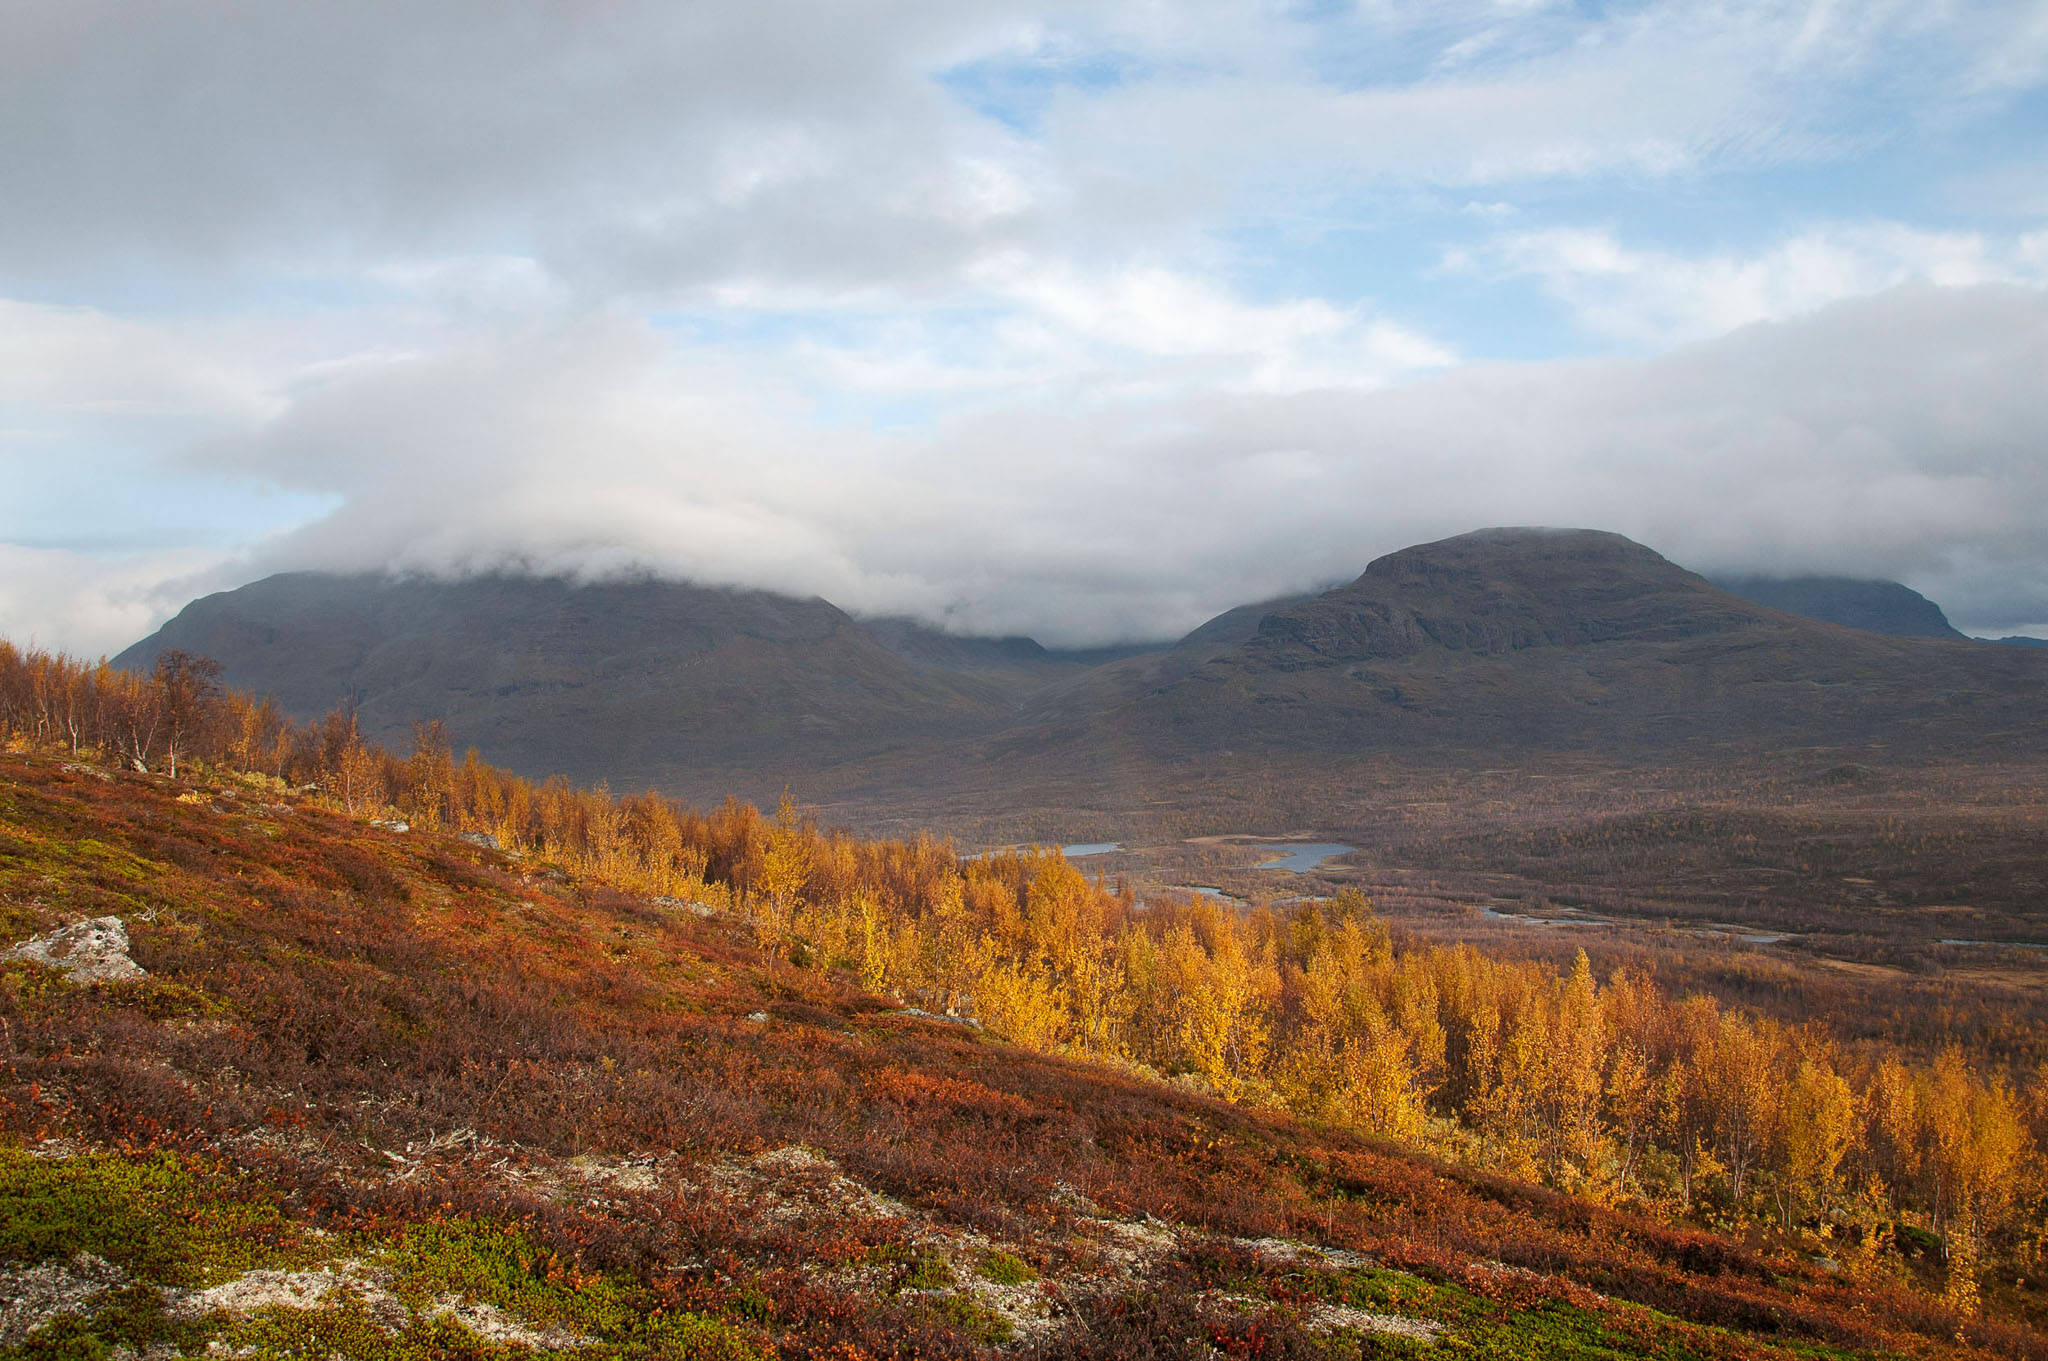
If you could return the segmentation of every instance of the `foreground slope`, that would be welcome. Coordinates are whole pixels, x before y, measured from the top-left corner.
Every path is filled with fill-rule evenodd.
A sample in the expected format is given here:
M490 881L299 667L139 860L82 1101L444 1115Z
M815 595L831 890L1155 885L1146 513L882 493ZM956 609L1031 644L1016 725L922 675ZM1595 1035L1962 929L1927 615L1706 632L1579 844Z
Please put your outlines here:
M1919 1295L1392 1151L1098 1067L1029 1053L962 1025L908 1011L837 976L769 961L719 904L644 900L452 838L371 829L255 778L197 786L0 755L0 935L11 942L83 919L116 922L142 975L92 980L19 956L0 965L0 1267L7 1275L0 1345L16 1355L195 1354L215 1344L249 1355L904 1356L1637 1356L2044 1355L2044 1340L2012 1325L1964 1323Z

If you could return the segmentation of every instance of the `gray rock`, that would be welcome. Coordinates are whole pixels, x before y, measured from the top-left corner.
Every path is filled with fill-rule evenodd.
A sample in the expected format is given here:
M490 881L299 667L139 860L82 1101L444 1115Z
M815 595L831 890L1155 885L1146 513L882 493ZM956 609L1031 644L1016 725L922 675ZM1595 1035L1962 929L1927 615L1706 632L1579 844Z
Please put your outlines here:
M983 1029L982 1024L975 1018L936 1013L915 1007L905 1007L892 1014L957 1025L977 1030Z
M118 981L146 977L146 972L129 957L129 939L121 918L110 916L75 923L24 942L7 952L7 957L30 960L63 970L76 982Z

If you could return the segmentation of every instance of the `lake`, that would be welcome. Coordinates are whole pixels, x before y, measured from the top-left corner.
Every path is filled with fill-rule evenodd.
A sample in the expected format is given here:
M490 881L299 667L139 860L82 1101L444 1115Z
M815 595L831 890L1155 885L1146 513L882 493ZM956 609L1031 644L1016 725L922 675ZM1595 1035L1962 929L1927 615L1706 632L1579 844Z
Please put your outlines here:
M1259 845L1257 849L1278 854L1281 858L1264 863L1259 868L1305 873L1314 870L1330 859L1352 852L1355 848L1347 845L1326 843L1309 845L1291 844Z

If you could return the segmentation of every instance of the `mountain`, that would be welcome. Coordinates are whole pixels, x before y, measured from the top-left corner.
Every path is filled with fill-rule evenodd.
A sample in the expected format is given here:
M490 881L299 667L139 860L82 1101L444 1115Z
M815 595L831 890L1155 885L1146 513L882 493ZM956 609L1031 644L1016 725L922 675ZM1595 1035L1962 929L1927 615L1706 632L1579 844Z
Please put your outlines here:
M2004 645L2037 648L2048 648L2048 639L2022 635L2011 635L1996 640L1992 640Z
M1200 666L1251 638L1266 615L1306 600L1308 596L1292 596L1236 607L1210 619L1170 646L1106 657L1100 665L1053 681L1026 698L1019 717L1026 721L1102 712L1184 678Z
M1311 788L1361 756L1496 765L1510 753L1604 753L1626 761L1874 743L1905 752L2041 750L2048 661L2042 650L1885 635L1790 614L1734 595L1615 533L1524 528L1484 530L1386 555L1342 587L1229 610L1169 648L1061 653L1026 638L962 639L905 619L855 620L828 602L650 581L588 585L507 576L448 581L288 574L198 601L117 661L144 670L169 645L217 657L234 684L272 693L302 717L354 696L366 730L402 746L412 720L443 717L455 741L529 775L554 772L714 801L731 792L771 802L788 783L867 826L884 811L962 827L970 808L1017 810L1017 779L1031 781L1030 803L1065 824L1202 800L1223 807L1284 766Z
M651 581L580 584L554 579L493 576L456 580L291 573L194 601L153 635L114 659L119 666L146 671L162 649L176 647L219 659L229 683L273 695L293 714L308 718L353 699L365 733L401 746L414 719L443 718L458 748L472 743L510 768L634 786L652 783L713 802L730 791L772 800L783 780L887 748L961 738L1006 721L1019 682L982 665L940 665L905 644L900 630L895 651L824 600ZM991 663L1008 647L1025 670L1061 669L1034 644L1024 640L986 647Z
M906 659L960 671L1025 671L1040 675L1057 675L1131 657L1165 651L1172 644L1127 644L1085 649L1049 649L1027 636L986 637L943 632L904 615L858 619L857 626L881 646Z
M1772 577L1760 576L1722 576L1712 580L1723 591L1770 608L1844 626L1897 637L1922 637L1961 641L1967 637L1953 627L1937 604L1898 582L1829 576Z
M1919 748L1940 742L2041 744L2040 705L2048 695L2048 669L2037 657L1930 639L1885 637L1790 615L1738 598L1622 536L1595 531L1514 528L1481 531L1388 554L1347 585L1264 615L1250 638L1103 719L1097 729L1141 733L1147 747L1185 753L1244 747L1296 751L1664 750L1701 744L1744 747L1879 740Z

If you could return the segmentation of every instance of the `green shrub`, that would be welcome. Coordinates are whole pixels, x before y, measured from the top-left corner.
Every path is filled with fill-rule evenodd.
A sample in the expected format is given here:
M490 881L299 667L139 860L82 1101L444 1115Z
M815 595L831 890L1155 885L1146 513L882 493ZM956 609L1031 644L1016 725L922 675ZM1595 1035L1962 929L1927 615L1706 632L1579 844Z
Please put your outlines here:
M214 1172L167 1152L141 1155L98 1154L66 1159L39 1159L17 1147L0 1147L0 1260L33 1263L91 1252L150 1284L191 1287L209 1284L259 1266L287 1264L304 1255L297 1233L251 1181Z
M997 1345L1010 1341L1014 1335L1014 1327L1007 1318L983 1305L971 1295L963 1292L949 1292L928 1297L920 1302L920 1309L934 1319L966 1335L982 1345Z
M935 1251L925 1250L919 1254L897 1287L901 1290L937 1290L947 1288L955 1284L955 1276L945 1256Z
M1038 1279L1039 1273L1026 1262L1012 1254L1002 1251L992 1251L981 1262L981 1274L993 1283L1006 1286L1018 1286Z
M585 1275L553 1252L539 1247L519 1231L480 1221L460 1220L413 1225L380 1260L398 1274L391 1291L417 1309L448 1293L484 1302L538 1325L559 1325L585 1333L617 1335L626 1332L637 1314L631 1296L636 1291L601 1275Z

